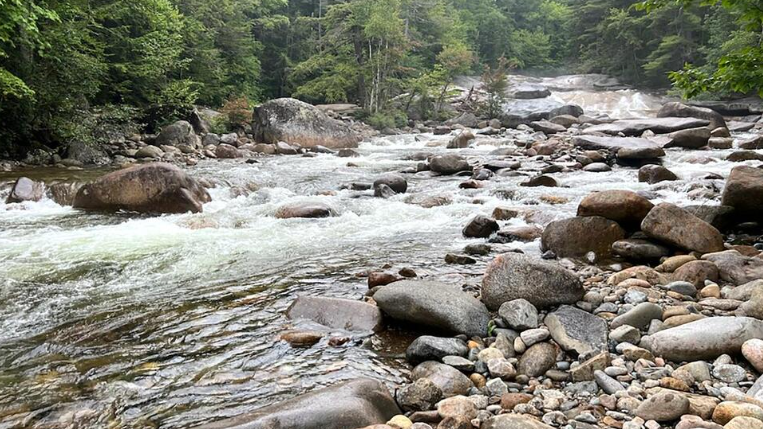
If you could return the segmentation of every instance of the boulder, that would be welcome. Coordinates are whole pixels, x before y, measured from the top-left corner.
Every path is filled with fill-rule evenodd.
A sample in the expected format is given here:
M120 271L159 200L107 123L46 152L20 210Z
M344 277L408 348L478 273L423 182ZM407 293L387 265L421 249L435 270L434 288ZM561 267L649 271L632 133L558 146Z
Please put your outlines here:
M712 360L723 354L735 355L740 353L743 344L750 339L763 338L763 321L747 317L714 317L703 319L658 332L642 339L642 343L657 356L661 356L672 361L678 362L683 361Z
M743 140L739 142L739 148L749 150L756 150L763 149L763 134L755 137Z
M617 154L618 159L629 160L633 160L656 159L665 156L665 152L661 146L647 139L631 137L609 137L584 135L575 137L572 140L574 145L583 149L592 150L608 150Z
M282 98L269 101L258 106L254 109L253 122L253 132L256 141L273 144L284 142L307 148L318 146L322 146L333 149L338 148L356 148L363 137L346 124L330 117L318 108L298 100L290 98Z
M683 206L682 208L697 217L723 232L735 224L734 215L735 212L733 207L720 205L708 205L704 204L700 205Z
M105 165L110 163L110 159L107 153L97 144L90 144L79 141L75 141L68 144L66 154L67 159L73 160L83 165Z
M335 298L312 296L299 296L286 311L286 315L291 319L306 319L330 328L352 331L380 331L383 326L381 311L376 306L360 301Z
M582 200L578 207L577 215L585 217L592 216L599 216L619 223L620 225L637 229L645 217L654 206L651 202L642 196L630 191L618 190L608 190L590 194Z
M717 268L719 276L723 281L731 283L735 285L742 285L750 283L758 279L763 279L763 259L755 257L751 257L745 256L735 250L730 250L721 252L703 255L702 259L713 263Z
M452 149L467 148L470 142L475 139L474 134L469 130L463 130L450 141L447 146L448 149Z
M122 210L146 213L170 213L201 212L203 204L211 201L211 197L202 185L178 167L164 163L149 163L120 170L104 175L95 181L81 187L74 199L73 208L92 211L117 211Z
M689 106L679 102L669 102L662 106L657 114L657 118L672 117L697 118L709 121L709 129L726 128L727 126L726 122L721 114L711 109L701 107Z
M672 204L662 203L652 209L642 223L641 228L647 235L658 240L682 249L704 253L710 253L724 250L724 244L723 237L717 229L688 212Z
M158 147L154 146L146 145L148 146L141 147L135 154L135 158L140 159L160 159L164 155L164 151Z
M431 159L430 164L430 168L433 172L445 175L452 175L464 171L472 171L472 168L464 158L456 154L448 154L446 155L436 156Z
M49 189L50 198L59 205L66 206L71 206L78 191L82 184L75 182L71 182L69 183L57 183L50 186Z
M483 215L477 215L467 223L462 232L463 235L468 238L486 238L498 231L500 227L495 220Z
M160 133L156 138L155 145L160 146L164 145L173 146L187 145L193 148L201 148L201 140L195 133L192 125L186 121L178 121L168 126L164 127Z
M388 390L380 381L366 379L358 379L302 395L289 400L279 401L253 412L236 417L200 426L197 429L212 429L235 428L262 429L276 428L307 429L321 428L326 429L354 429L376 424L383 424L401 412Z
M460 125L464 127L471 128L476 128L478 124L479 120L475 114L469 112L465 112L455 118L446 121L446 125Z
M395 193L401 194L406 192L408 188L407 180L402 176L398 174L392 173L388 173L381 176L375 180L373 184L373 188L375 189L382 185L386 185L390 187Z
M612 244L625 238L625 231L617 222L597 216L577 217L551 222L545 229L541 239L541 247L543 251L551 250L559 257L563 258L570 257L586 257L592 251L595 255L597 260L610 256Z
M511 96L516 99L536 99L543 98L547 97L551 95L551 91L544 86L536 84L525 83L520 85L516 86L511 93Z
M739 166L732 169L731 173L728 178L724 190L722 200L723 205L730 206L735 209L735 214L744 219L754 221L763 219L763 176L763 169L746 166Z
M539 324L537 309L531 303L524 299L516 299L502 304L499 309L499 315L509 328L515 329L521 331L538 328Z
M299 202L285 204L278 208L275 214L275 217L280 219L303 218L320 218L331 217L336 214L333 208L323 203Z
M469 350L465 342L457 338L452 338L428 336L421 336L412 342L406 351L406 357L409 362L413 364L417 364L426 361L434 360L436 361L448 356L454 356L465 357Z
M602 124L584 129L584 134L591 134L600 133L612 135L638 136L642 134L646 131L651 131L656 134L665 134L691 128L707 127L710 123L707 119L663 117L661 118L629 119L625 120L620 120L607 124Z
M548 116L552 118L560 116L571 116L576 118L580 118L584 113L583 108L577 105L569 104L551 110Z
M432 281L415 281L403 280L383 287L374 295L374 299L384 313L396 320L435 328L452 333L484 336L487 332L487 325L490 317L486 307L478 300L469 294L462 291L460 287Z
M547 315L544 322L549 329L551 336L564 350L573 352L579 355L587 355L607 349L608 328L606 321L585 311L566 305L561 307L556 311Z
M222 159L230 159L241 158L245 155L237 148L233 146L228 144L223 143L216 146L214 153L217 158Z
M705 127L701 127L697 128L691 128L677 131L669 134L668 136L672 141L667 147L679 147L693 149L698 149L707 145L711 136L711 132L709 128Z
M507 253L497 257L488 264L482 282L482 299L491 310L498 310L503 303L523 298L537 307L546 307L563 304L573 304L581 299L584 293L582 283L575 274L553 263L536 259L526 255L513 253Z
M638 175L639 182L645 182L649 184L655 184L664 181L675 181L679 179L673 172L662 166L650 164L641 167L639 170Z
M411 378L414 382L420 379L424 378L428 379L441 390L445 397L450 397L458 395L466 395L470 389L474 386L471 380L465 375L451 366L433 361L428 361L420 364L414 368L411 374Z
M21 203L27 201L35 202L41 200L45 192L45 187L43 183L34 181L26 177L19 177L12 187L10 193L6 199L6 203Z
M744 150L740 151L736 151L730 154L726 158L726 160L732 162L758 161L763 161L763 154L758 153L754 151L748 150Z

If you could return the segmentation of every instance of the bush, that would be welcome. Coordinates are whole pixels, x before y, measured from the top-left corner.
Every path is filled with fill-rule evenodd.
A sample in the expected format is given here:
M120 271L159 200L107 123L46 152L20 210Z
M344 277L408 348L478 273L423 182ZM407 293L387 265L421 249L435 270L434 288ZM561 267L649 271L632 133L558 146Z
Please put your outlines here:
M358 119L362 120L377 130L381 130L387 128L401 128L407 126L409 118L405 112L398 110L394 110L390 111L382 111L372 114L358 115Z
M229 98L222 107L220 111L229 128L232 129L245 126L252 122L252 107L249 101L246 97L239 97L237 98Z

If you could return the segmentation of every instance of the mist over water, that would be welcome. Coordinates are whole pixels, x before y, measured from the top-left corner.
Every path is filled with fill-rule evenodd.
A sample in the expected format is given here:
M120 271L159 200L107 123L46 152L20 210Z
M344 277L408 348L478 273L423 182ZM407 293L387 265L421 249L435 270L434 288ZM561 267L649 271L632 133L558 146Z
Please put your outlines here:
M556 175L562 188L518 188L525 177L496 177L477 190L458 190L462 177L431 178L422 173L408 177L409 193L386 200L373 198L372 193L339 189L353 182L371 183L378 174L417 165L409 158L417 152L442 153L450 137L425 134L374 138L361 144L358 158L340 158L332 155L267 157L252 165L241 161L202 161L188 173L216 184L204 213L150 217L125 214L107 215L82 213L47 200L19 205L0 204L0 427L188 427L202 421L235 415L342 380L362 376L378 378L392 385L403 381L408 369L400 355L413 337L395 330L373 337L356 336L344 347L331 347L323 343L310 349L295 349L278 340L279 333L294 327L317 328L287 320L282 313L298 294L360 299L368 289L362 272L390 264L394 271L410 266L422 277L433 277L458 284L478 285L486 260L470 267L445 265L443 257L479 240L464 240L460 230L474 214L490 214L496 206L536 210L535 221L542 224L574 215L579 201L591 191L609 189L646 190L650 186L637 182L637 169L616 167L609 173L570 172ZM718 204L704 199L688 200L685 191L710 172L727 172L732 165L723 159L730 151L691 151L670 149L664 165L684 179L661 188L657 200L683 204ZM616 117L642 116L658 108L658 99L633 90L595 91L570 84L570 91L553 91L552 99ZM282 204L306 200L324 202L340 214L328 219L276 219L273 215ZM514 145L503 138L479 138L475 149L456 150L459 154L487 159L494 148ZM410 203L428 196L444 196L452 203L431 209ZM538 255L538 241L495 246L496 251L518 248ZM548 195L566 198L567 202L551 206L540 198ZM546 163L524 160L523 168L541 169ZM525 220L513 219L509 225L526 225ZM4 185L0 198L4 201L9 187Z

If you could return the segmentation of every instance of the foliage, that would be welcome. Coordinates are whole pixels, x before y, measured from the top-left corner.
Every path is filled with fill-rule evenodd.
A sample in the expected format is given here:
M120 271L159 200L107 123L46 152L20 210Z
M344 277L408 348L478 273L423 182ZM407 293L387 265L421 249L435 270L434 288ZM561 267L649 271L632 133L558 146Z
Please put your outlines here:
M220 110L221 115L220 116L225 119L227 126L232 129L244 126L252 122L252 105L246 97L233 97L228 99Z
M507 88L508 90L507 74L510 67L510 63L505 58L501 58L495 68L491 68L490 66L486 66L485 71L482 76L483 85L482 89L486 92L487 96L484 108L486 115L490 118L496 118L502 111L502 107L505 102Z

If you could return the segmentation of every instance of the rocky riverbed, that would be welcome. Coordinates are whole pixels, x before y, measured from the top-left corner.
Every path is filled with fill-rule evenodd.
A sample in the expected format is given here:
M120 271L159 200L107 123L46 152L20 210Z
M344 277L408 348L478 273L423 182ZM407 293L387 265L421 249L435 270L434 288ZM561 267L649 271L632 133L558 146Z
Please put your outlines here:
M402 134L370 137L360 124L337 123L323 134L289 116L287 128L279 119L291 102L260 116L260 134L211 136L191 123L178 123L156 136L119 140L105 154L111 165L82 169L75 158L49 159L58 167L7 166L0 209L0 427L135 427L444 428L763 428L763 168L763 123L758 115L727 117L677 104L631 112L566 104L572 93L543 92L532 84L556 89L552 82L521 82L516 86L539 110L510 107L500 121L483 121L467 113L446 124L422 124ZM334 135L344 135L343 148L331 147ZM314 136L302 147L296 143L305 132Z

